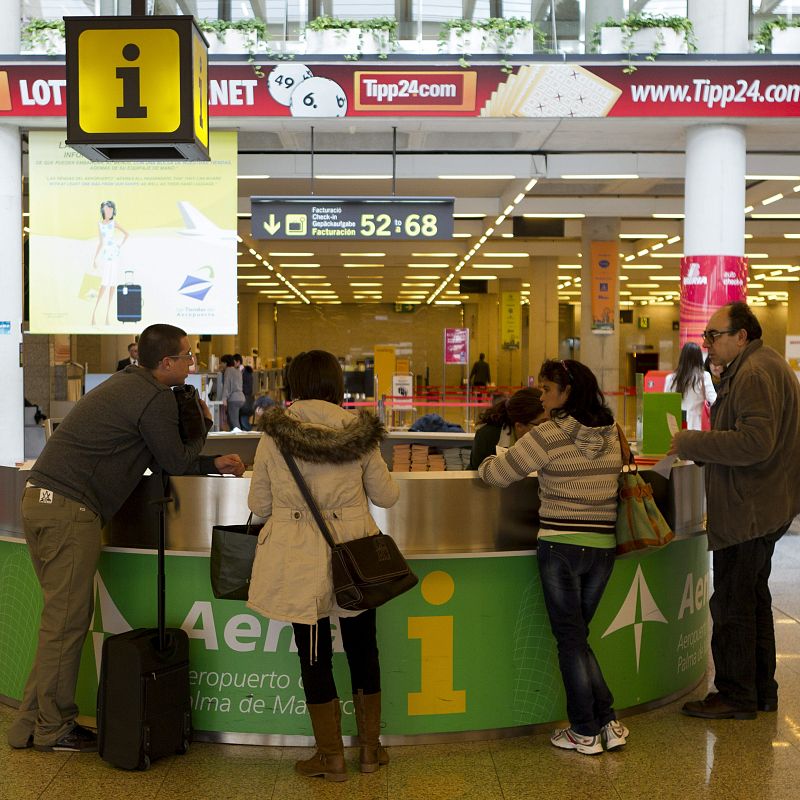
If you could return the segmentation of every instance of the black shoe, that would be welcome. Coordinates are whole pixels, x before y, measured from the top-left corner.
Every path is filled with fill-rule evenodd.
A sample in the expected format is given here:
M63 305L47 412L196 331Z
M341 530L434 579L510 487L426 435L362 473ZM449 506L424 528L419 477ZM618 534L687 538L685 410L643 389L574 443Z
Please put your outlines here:
M61 736L56 742L51 745L42 745L34 743L33 747L36 751L43 752L65 751L70 752L97 752L98 748L97 735L90 730L80 725L76 724L69 732Z
M730 703L722 698L719 693L709 693L704 700L686 702L682 708L683 713L690 716L708 719L728 719L751 720L757 717L756 709L748 710Z

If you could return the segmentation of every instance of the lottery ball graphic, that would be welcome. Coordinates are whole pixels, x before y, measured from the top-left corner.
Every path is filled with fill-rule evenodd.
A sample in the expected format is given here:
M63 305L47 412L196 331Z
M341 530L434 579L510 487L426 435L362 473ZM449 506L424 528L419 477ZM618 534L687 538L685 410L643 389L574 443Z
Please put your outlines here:
M345 117L347 110L347 98L343 90L335 81L320 77L313 77L304 81L291 95L290 110L293 117Z
M311 70L305 65L298 63L285 63L277 66L270 71L267 81L268 90L274 100L284 106L289 106L292 93L300 83L313 77Z

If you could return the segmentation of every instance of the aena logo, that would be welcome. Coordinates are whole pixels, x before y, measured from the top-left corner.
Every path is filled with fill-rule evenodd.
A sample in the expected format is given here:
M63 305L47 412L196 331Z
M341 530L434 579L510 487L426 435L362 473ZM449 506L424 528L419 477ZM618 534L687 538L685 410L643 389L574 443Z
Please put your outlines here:
M644 577L641 564L639 564L626 597L616 616L604 633L602 638L627 627L633 627L637 673L639 668L643 627L645 623L652 622L667 623L666 619L656 604ZM637 608L641 608L641 616L637 616Z
M105 636L123 633L132 629L130 625L119 610L107 589L100 573L96 572L94 580L94 587L95 601L93 619L90 627L98 682L99 680L102 657L102 647Z

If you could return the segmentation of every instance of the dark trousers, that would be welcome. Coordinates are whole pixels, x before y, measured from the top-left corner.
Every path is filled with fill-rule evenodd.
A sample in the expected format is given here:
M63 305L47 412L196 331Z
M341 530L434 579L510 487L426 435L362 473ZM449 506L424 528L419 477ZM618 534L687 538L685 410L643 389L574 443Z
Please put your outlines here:
M715 687L725 700L748 710L755 710L758 703L777 700L778 685L774 677L776 665L775 642L771 595L768 584L775 545L788 528L788 524L773 533L713 552L714 591L710 601L710 610L713 622L711 647L716 671Z
M303 684L307 703L326 703L338 696L332 670L332 643L330 619L326 617L318 620L316 627L293 622L294 633L300 659ZM376 611L372 609L363 612L356 616L340 618L338 622L350 671L352 693L374 694L380 691L380 669L376 633ZM316 655L313 651L316 637Z
M537 554L546 607L548 612L551 628L557 643L559 664L566 693L568 717L572 728L576 733L587 736L597 735L604 725L616 718L613 706L613 697L606 683L596 658L588 642L589 624L596 610L613 569L615 550L563 544L540 540L537 546Z

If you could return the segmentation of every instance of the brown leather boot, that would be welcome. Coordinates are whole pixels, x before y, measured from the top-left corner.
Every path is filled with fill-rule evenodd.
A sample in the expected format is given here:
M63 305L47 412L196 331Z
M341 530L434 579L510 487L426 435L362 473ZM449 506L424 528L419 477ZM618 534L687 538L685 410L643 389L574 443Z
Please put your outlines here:
M340 782L348 780L340 725L341 717L340 703L337 697L327 703L307 705L316 742L317 751L312 758L295 762L295 769L299 774L310 777L321 777L330 781Z
M360 769L362 773L371 773L377 771L379 767L389 763L389 755L380 743L381 707L381 693L365 694L360 691L353 696L360 746Z

